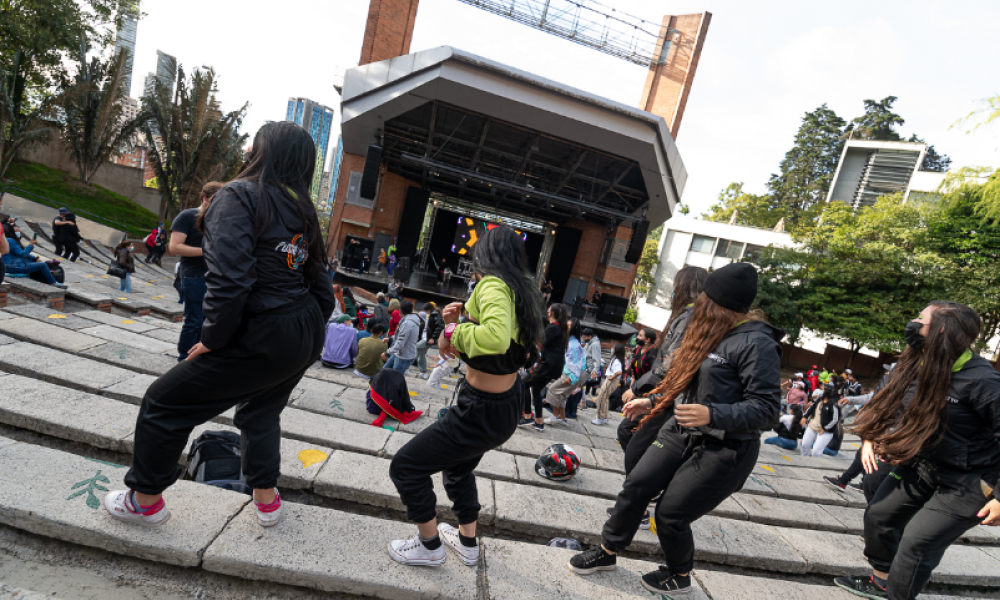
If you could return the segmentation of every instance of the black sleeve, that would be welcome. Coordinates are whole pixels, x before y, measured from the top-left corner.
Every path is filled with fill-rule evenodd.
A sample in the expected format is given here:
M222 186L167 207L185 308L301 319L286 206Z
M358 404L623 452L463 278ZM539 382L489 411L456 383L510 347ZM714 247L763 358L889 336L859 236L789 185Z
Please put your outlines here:
M197 220L193 217L193 213L186 211L182 211L174 220L171 225L171 231L181 233L185 235L190 235L190 233L195 226Z
M336 303L336 298L332 288L332 282L331 275L327 266L324 261L319 275L310 282L310 292L317 300L323 315L324 322L329 321L335 309Z
M752 337L747 345L739 354L736 365L743 393L743 400L732 404L710 404L712 428L734 433L764 430L769 426L780 411L780 345L768 336L758 335Z
M256 279L256 260L253 255L254 243L253 208L249 198L230 185L219 191L205 215L204 222L205 235L203 245L205 258L208 268L205 278L207 290L203 305L204 319L201 334L201 342L212 351L226 345L242 321L242 314L247 297Z
M982 377L973 387L970 400L973 410L981 417L986 428L990 430L990 435L996 442L1000 442L1000 377L990 376ZM998 492L994 484L993 498L998 499Z

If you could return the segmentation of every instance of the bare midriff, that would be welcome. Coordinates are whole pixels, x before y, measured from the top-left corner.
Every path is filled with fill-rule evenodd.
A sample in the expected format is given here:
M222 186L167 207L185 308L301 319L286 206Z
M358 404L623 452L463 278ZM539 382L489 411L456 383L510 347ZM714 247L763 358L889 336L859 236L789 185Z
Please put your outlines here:
M517 374L499 375L489 374L475 369L467 365L466 381L473 387L478 390L486 393L497 394L506 392L514 386L517 378Z

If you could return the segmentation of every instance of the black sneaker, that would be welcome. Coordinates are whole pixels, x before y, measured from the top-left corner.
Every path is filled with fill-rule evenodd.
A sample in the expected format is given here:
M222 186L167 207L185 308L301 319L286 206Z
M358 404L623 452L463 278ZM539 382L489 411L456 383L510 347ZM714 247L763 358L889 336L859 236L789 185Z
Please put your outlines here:
M864 493L864 489L862 485L861 484L853 483L848 483L847 485L849 488L859 492Z
M609 571L616 569L616 555L609 554L604 551L602 547L598 545L587 551L576 555L570 559L569 566L572 571L579 575L588 575L601 570Z
M643 587L654 594L664 594L671 597L688 594L691 590L691 582L690 573L686 576L677 575L664 566L660 566L658 570L642 576L641 581Z
M529 427L530 430L540 433L544 432L545 430L544 424L539 424L534 422L533 421Z
M876 600L888 598L887 591L876 583L872 575L866 576L836 577L833 582L838 586L858 596Z
M837 478L826 476L824 476L823 479L825 481L832 486L833 486L840 490L846 490L846 485L840 482Z
M648 509L643 516L642 520L640 524L640 529L646 530L650 530L650 515Z
M536 422L535 421L533 417L522 417L517 425L522 426L528 426L532 425Z

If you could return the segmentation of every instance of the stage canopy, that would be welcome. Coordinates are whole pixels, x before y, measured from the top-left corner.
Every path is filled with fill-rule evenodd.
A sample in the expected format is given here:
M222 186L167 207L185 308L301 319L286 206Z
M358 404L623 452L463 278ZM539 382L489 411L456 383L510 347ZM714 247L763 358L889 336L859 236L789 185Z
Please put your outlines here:
M680 198L687 175L664 118L529 74L463 51L444 46L347 70L343 91L342 130L345 151L364 156L370 144L383 143L386 168L440 194L555 224L576 218L602 223L621 223L645 217L655 226L671 216Z

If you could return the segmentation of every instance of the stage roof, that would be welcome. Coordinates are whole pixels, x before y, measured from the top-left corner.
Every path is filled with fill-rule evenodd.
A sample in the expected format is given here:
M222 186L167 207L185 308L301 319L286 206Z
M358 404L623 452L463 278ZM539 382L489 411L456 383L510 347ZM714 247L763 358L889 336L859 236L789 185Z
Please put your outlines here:
M454 48L445 46L350 69L345 76L342 109L342 132L345 151L364 156L369 145L382 140L388 169L418 182L431 191L552 222L581 218L603 223L640 218L644 212L654 226L672 216L688 176L664 118L539 77Z

